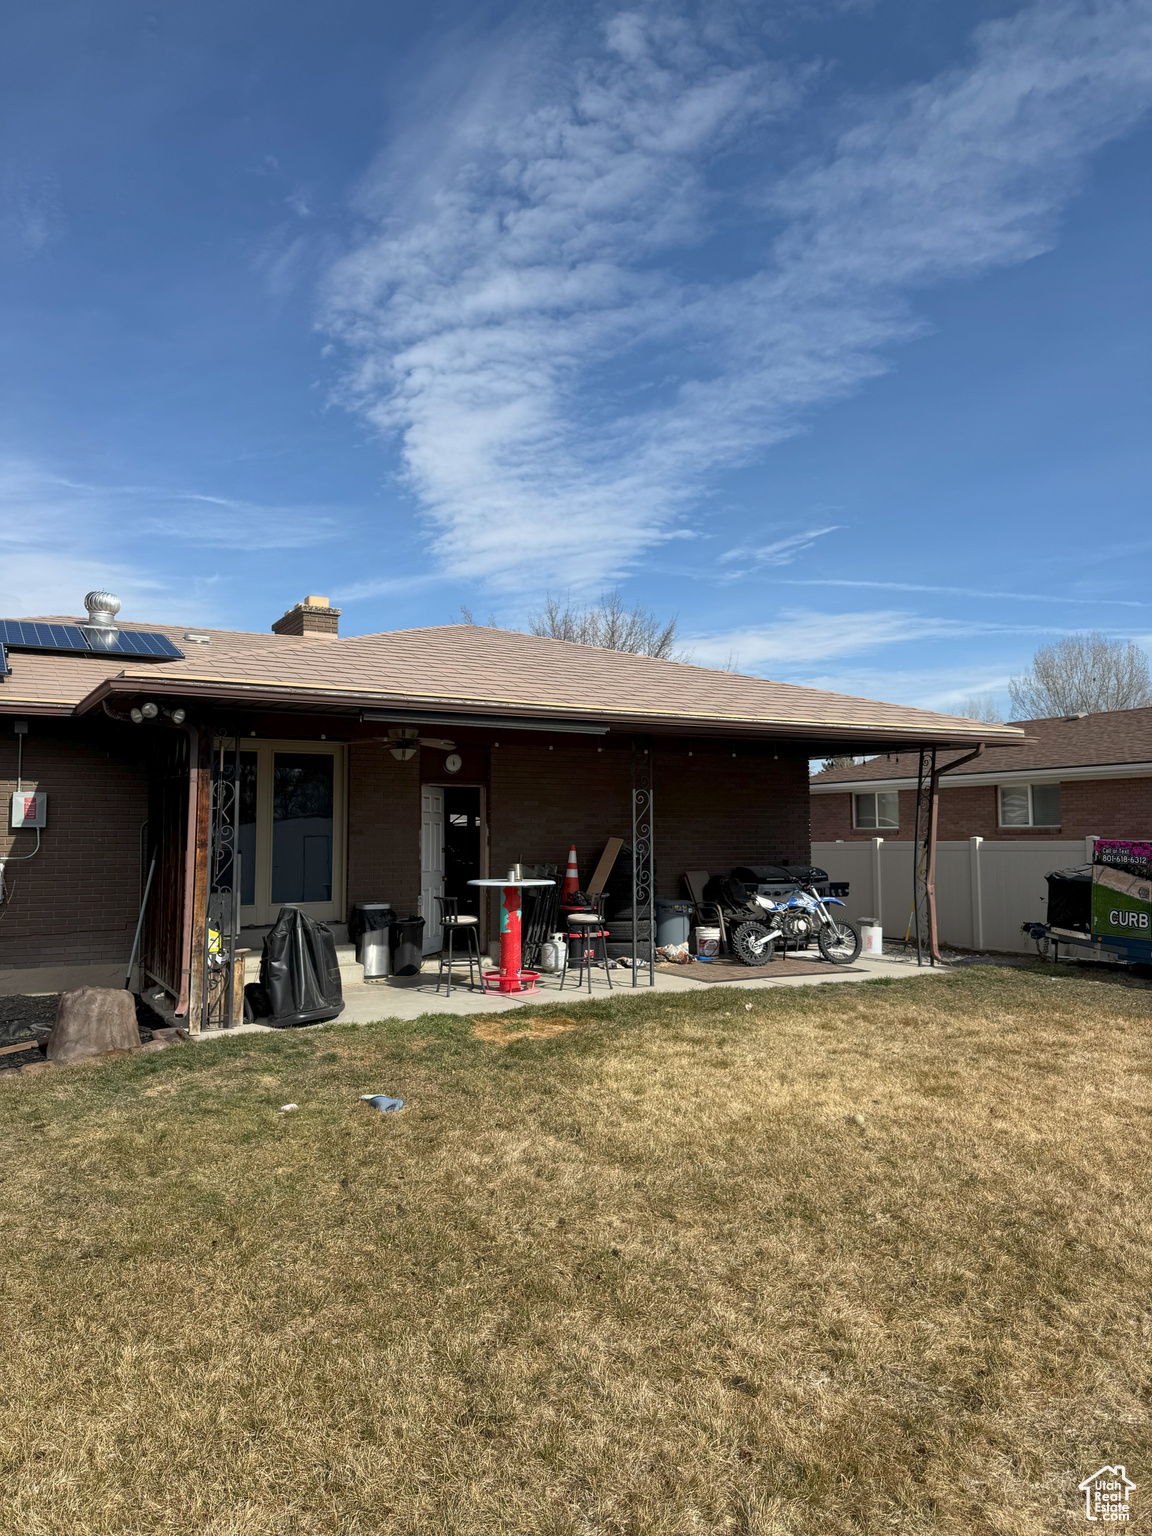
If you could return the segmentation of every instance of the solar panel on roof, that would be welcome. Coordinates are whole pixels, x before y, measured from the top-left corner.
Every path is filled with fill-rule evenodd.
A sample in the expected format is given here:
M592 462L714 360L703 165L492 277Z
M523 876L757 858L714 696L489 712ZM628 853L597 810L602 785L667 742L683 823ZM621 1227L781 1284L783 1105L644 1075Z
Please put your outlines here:
M84 653L89 649L80 626L40 623L11 620L0 620L0 644L25 648Z
M183 653L164 635L153 632L141 632L120 630L116 644L109 647L100 647L115 653L125 653L153 659L183 659Z
M183 659L183 653L165 636L155 632L115 631L113 637L106 637L85 627L12 620L0 620L0 645L19 649L83 654L104 653L157 661Z

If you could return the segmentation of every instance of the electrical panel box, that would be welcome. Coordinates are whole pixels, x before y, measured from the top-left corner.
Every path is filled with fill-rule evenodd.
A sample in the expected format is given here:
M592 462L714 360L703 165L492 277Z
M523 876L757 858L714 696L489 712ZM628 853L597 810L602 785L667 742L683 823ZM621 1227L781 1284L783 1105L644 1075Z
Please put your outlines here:
M47 796L45 792L18 791L12 794L11 807L11 828L46 828Z

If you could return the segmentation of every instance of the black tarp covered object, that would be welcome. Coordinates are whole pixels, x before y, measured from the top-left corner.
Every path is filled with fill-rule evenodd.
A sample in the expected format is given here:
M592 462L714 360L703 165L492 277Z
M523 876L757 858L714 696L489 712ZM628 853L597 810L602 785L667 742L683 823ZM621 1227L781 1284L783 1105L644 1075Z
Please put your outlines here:
M1087 934L1091 932L1092 865L1086 865L1050 872L1046 877L1048 888L1047 923L1052 926Z
M259 978L272 1013L266 1021L274 1027L288 1027L322 1022L335 1018L343 1011L344 1005L335 941L330 928L292 907L284 907L264 941Z

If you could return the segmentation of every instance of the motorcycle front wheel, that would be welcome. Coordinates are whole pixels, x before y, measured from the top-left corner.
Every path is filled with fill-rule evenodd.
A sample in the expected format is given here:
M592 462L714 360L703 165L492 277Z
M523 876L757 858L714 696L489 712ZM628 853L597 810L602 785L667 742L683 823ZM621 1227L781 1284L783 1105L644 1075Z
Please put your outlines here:
M761 966L772 960L775 946L775 935L762 923L752 921L743 924L732 933L731 944L733 952L740 961L749 966Z
M818 945L823 958L831 964L842 965L850 964L858 957L861 946L861 935L856 925L845 919L832 919L829 926L821 928L817 936Z

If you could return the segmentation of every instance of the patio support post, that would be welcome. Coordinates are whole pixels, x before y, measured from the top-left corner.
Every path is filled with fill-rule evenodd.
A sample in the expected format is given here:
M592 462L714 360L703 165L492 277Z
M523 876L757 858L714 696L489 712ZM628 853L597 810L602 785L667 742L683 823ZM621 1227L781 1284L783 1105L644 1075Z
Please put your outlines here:
M195 809L189 829L193 867L191 898L191 936L188 949L189 987L187 1017L189 1032L200 1033L203 1014L204 957L208 941L205 919L210 875L209 861L211 825L212 734L209 725L200 730L198 749L198 769L195 775Z
M649 935L646 945L649 985L654 987L655 923L653 856L653 755L650 743L646 746L633 739L631 759L632 849L632 915L633 929L632 986L637 987L640 964L640 922L647 920ZM641 912L647 913L647 919L641 918Z
M926 949L931 966L939 959L936 935L934 874L938 797L938 777L935 748L922 748L919 755L915 824L913 847L914 869L914 892L913 913L918 965L923 965Z
M188 782L184 857L185 863L182 890L181 915L180 985L174 1014L191 1019L192 959L196 880L196 857L200 784L200 731L195 725L187 724L183 728L186 734L188 757Z
M932 966L941 961L938 943L934 879L936 858L939 802L939 781L942 773L952 772L983 754L985 744L981 742L970 753L938 767L936 749L922 748L920 754L916 809L914 852L914 914L918 964L923 965L925 947Z

